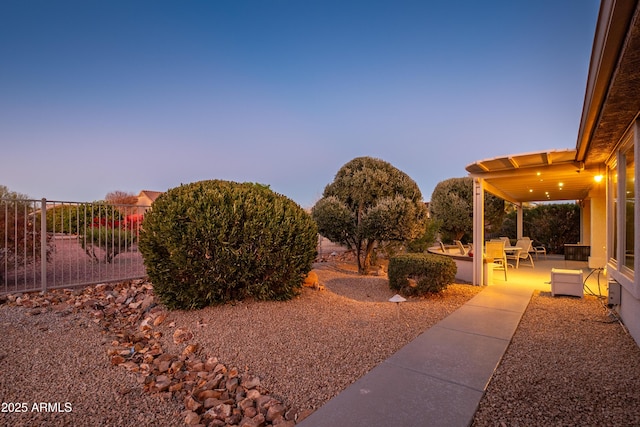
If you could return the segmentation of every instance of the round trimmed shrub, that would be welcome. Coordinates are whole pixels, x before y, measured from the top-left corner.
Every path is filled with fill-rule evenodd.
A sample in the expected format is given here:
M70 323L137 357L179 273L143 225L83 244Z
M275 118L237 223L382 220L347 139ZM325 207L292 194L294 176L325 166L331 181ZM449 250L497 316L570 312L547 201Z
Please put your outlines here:
M455 262L449 257L433 254L425 254L409 253L392 257L389 261L388 271L389 285L391 289L408 296L421 295L429 293L438 293L446 289L446 287L454 282L457 269Z
M148 275L160 300L170 309L190 309L244 299L250 297L260 300L287 300L298 294L317 254L317 227L309 215L293 201L259 184L211 180L182 185L167 191L154 202L152 210L145 215L139 240L139 248L143 256Z

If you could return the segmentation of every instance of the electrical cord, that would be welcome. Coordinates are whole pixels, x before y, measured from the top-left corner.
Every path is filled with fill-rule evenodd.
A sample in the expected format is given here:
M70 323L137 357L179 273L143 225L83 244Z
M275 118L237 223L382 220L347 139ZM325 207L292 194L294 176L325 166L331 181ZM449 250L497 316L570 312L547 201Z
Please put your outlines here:
M588 290L589 294L597 297L603 308L613 320L606 322L600 322L603 323L613 323L618 322L626 334L629 335L629 333L627 329L624 325L621 318L614 310L604 303L605 297L601 294L600 278L600 274L605 269L601 268L593 268L584 280L583 284L584 288ZM597 278L598 294L595 294L589 287L586 283L589 278L597 270Z
M600 298L604 298L604 297L601 292L600 279L600 275L603 270L603 268L595 268L591 270L591 271L584 280L583 284L584 288L588 290L589 294ZM596 294L590 289L586 283L589 278L596 270L597 272L597 278L598 294Z

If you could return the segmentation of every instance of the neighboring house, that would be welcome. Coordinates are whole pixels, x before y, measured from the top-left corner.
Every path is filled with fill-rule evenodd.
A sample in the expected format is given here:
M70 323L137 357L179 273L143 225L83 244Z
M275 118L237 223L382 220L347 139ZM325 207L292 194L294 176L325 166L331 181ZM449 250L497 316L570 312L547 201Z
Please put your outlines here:
M162 194L162 192L146 190L142 190L137 197L138 199L136 205L139 206L151 206L156 199Z
M640 257L635 257L635 247L640 247L640 197L634 183L640 181L640 171L634 166L640 159L640 5L638 0L602 0L596 27L582 115L575 149L513 155L476 162L466 167L474 181L474 242L484 242L483 229L483 208L484 192L488 191L516 204L518 208L518 234L522 233L521 207L524 202L552 200L578 200L582 210L580 243L590 247L589 267L594 268L605 268L609 282L621 287L620 303L616 308L635 341L640 344ZM483 284L482 260L474 257L474 284Z

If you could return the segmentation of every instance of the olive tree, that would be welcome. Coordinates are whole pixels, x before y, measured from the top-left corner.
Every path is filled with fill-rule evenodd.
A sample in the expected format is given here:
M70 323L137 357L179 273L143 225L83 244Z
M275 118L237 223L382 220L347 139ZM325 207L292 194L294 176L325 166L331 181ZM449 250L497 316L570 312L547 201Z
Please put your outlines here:
M427 211L417 184L406 174L385 161L369 157L358 157L343 165L336 174L334 181L326 186L322 198L312 207L312 216L317 223L320 234L335 242L343 244L356 251L359 274L367 274L369 269L374 248L384 242L402 242L418 237L424 230Z
M450 240L461 240L466 236L472 236L473 230L473 181L471 177L447 179L438 183L433 191L430 203L430 210L431 216L440 226L440 231ZM502 224L505 214L505 204L504 200L487 192L485 199L485 232L498 231Z

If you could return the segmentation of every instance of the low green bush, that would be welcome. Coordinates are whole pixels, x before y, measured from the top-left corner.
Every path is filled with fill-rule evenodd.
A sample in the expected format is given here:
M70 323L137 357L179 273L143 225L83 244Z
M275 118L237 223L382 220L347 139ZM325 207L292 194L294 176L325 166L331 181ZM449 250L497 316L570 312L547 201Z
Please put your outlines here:
M454 282L457 269L455 262L448 257L434 254L421 254L409 253L393 257L389 260L388 275L390 288L406 296L420 295L430 293L438 293L444 290L450 284Z
M77 236L82 247L93 262L100 263L100 262L111 263L118 254L127 252L132 250L137 238L134 232L118 228L100 227L88 227L83 234Z
M155 201L152 210L145 215L139 240L139 248L143 256L148 275L160 300L170 309L191 309L253 297L259 300L287 300L298 294L316 256L317 240L317 227L309 215L293 201L274 192L264 185L216 180L210 180L180 186L167 191Z

